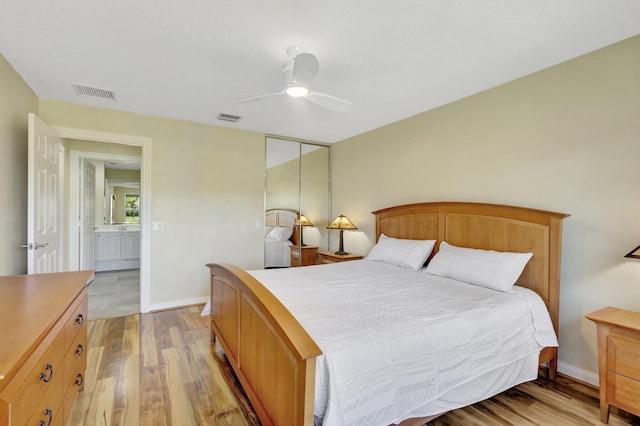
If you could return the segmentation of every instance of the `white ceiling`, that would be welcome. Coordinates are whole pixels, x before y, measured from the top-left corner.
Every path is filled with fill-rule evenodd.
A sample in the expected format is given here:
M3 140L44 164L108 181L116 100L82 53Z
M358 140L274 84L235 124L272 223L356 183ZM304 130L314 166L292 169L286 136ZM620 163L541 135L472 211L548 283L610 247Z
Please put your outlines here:
M276 0L265 1L249 0L75 0L53 1L31 0L2 0L0 19L0 51L40 97L255 131L332 143L439 106L567 60L640 33L640 1L636 0ZM285 50L292 45L302 45L319 59L320 69L310 88L350 100L355 108L349 113L330 112L304 100L283 96L234 105L235 100L282 90L282 66L289 60ZM116 91L117 102L78 97L70 83L78 83ZM236 124L215 119L220 112L243 116Z

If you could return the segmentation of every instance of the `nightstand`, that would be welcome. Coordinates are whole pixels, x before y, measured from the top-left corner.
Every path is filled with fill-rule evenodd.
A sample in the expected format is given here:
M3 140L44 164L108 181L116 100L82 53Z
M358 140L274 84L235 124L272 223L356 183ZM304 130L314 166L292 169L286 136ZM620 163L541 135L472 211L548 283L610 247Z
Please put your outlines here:
M293 245L289 247L291 251L290 253L291 265L293 267L302 266L317 265L317 260L318 246L303 246Z
M585 316L597 324L598 355L600 390L600 420L608 424L610 404L636 415L640 415L640 312L629 311L611 307L607 307Z
M341 262L355 260L363 259L363 255L352 254L352 253L345 255L338 255L333 252L327 251L320 251L318 254L318 264L325 264Z

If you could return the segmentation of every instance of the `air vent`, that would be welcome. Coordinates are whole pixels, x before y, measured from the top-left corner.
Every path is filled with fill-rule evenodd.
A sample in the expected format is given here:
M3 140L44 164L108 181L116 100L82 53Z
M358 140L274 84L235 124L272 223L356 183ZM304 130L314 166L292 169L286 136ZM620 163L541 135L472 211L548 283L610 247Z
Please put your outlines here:
M73 88L79 96L91 97L96 98L114 101L117 101L115 91L85 85L74 83L72 83Z
M230 114L223 113L220 113L217 115L217 119L225 121L233 122L237 122L243 117L239 116Z

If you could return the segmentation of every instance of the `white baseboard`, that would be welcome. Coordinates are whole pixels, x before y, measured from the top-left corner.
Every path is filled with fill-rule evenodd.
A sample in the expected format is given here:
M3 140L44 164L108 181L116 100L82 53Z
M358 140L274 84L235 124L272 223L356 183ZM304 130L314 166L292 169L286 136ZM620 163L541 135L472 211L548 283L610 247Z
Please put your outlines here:
M595 386L599 386L599 378L598 374L590 372L566 363L559 361L558 364L558 372L571 377L590 384Z
M153 304L149 305L149 312L166 310L178 308L188 306L200 304L205 304L209 299L209 297L206 296L202 297L178 300Z

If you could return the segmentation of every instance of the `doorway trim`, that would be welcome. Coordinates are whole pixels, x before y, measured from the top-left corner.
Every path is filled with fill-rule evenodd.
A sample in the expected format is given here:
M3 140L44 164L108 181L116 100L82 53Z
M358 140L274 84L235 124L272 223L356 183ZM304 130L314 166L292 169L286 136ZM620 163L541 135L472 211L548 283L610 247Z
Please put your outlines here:
M151 237L151 170L152 138L148 137L136 136L57 126L50 126L58 133L61 138L82 140L136 146L140 146L142 151L141 160L141 179L140 183L141 201L140 209L141 229L140 294L140 309L143 314L149 312L150 303ZM105 154L112 158L118 157L114 154Z

